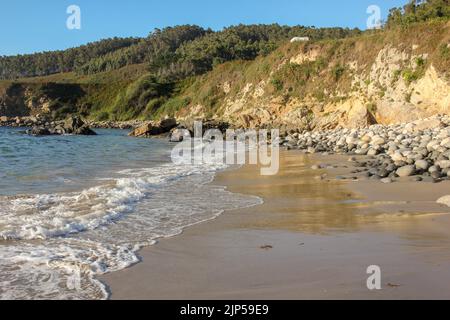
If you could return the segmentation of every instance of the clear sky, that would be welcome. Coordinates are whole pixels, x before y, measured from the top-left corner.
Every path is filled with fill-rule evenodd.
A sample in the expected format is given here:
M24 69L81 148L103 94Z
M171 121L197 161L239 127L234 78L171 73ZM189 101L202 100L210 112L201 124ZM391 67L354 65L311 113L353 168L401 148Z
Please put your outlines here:
M408 0L219 0L68 0L0 0L0 55L9 55L68 48L109 37L145 36L155 28L160 28L182 24L195 24L217 30L234 24L275 23L290 25L301 25L321 27L327 26L358 27L365 30L369 15L366 11L369 5L380 6L382 19L386 18L389 8L404 5ZM69 30L66 26L66 21L69 16L66 12L68 5L78 5L81 10L81 30Z

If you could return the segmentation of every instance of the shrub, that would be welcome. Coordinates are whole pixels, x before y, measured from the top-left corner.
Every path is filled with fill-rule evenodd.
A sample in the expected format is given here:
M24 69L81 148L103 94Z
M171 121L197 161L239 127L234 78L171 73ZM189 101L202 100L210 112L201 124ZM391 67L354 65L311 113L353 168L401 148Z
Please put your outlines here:
M372 103L374 102L370 103L367 105L367 109L371 114L375 114L377 111L377 107L376 103Z
M277 78L273 79L272 78L271 83L272 85L275 90L276 91L278 92L282 90L284 86L283 82L279 79L275 79Z
M96 117L97 120L100 121L105 121L109 120L110 116L109 112L103 111L99 113Z
M402 76L406 83L409 84L419 79L417 72L414 71L410 69L407 69L402 72Z
M333 67L332 72L334 78L336 82L341 78L345 71L345 67L339 64Z

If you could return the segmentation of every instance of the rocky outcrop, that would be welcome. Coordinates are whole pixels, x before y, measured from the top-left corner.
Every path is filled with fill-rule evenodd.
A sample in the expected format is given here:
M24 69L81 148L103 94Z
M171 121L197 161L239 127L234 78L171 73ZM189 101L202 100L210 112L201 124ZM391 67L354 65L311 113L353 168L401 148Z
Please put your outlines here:
M84 90L80 84L67 83L39 82L13 82L0 86L0 116L4 116L13 117L17 116L22 117L27 116L46 115L50 117L59 112L59 116L66 114L71 110L72 113L86 111L86 106L82 103L81 98L85 96Z
M51 121L50 119L44 116L38 115L34 116L28 116L20 117L18 116L14 117L10 117L4 116L0 117L0 126L21 127L44 126L46 126L50 125Z
M449 23L427 30L420 29L422 38L413 37L410 31L391 31L387 31L376 36L351 40L345 39L332 44L313 42L303 45L287 44L269 56L241 66L233 65L219 68L206 75L202 84L213 97L209 98L213 105L203 99L195 99L195 95L190 95L192 102L176 114L177 118L185 120L208 116L240 127L253 128L301 128L307 130L327 130L337 128L363 128L377 123L385 125L413 121L439 114L450 114L450 67L445 48L450 48L448 33L450 27Z
M138 137L148 137L160 135L169 133L171 129L176 128L177 124L176 120L172 118L168 118L163 120L158 123L152 122L148 122L136 128L128 134L129 136Z
M52 135L62 135L66 134L81 135L97 135L87 124L87 123L77 116L68 116L65 121L40 122L38 121L31 129L27 130L27 134L35 136Z

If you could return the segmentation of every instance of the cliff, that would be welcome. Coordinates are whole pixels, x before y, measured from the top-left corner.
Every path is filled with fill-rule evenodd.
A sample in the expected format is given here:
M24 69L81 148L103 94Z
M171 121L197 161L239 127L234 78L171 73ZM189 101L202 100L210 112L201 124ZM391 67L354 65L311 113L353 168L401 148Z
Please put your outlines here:
M183 93L186 99L191 101L188 107L180 109L176 114L177 118L212 117L246 127L281 126L310 129L320 129L342 127L362 127L375 123L387 124L409 121L437 114L450 114L450 23L425 23L408 28L376 32L353 38L334 41L323 41L315 43L289 43L267 57L263 57L251 62L233 62L219 66L212 72L198 79Z

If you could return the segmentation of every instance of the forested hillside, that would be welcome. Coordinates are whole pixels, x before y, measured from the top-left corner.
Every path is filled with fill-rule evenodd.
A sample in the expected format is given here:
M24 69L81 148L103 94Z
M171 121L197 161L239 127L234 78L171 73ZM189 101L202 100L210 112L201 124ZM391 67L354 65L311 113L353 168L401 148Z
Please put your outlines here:
M13 79L26 77L43 76L58 73L69 72L85 64L92 59L106 54L138 43L141 40L134 38L113 38L91 43L75 48L65 50L13 56L6 56L0 57L0 79Z
M85 75L114 70L133 64L147 63L151 71L170 81L211 70L214 64L237 59L252 59L261 54L266 54L274 50L281 42L293 36L307 36L317 40L327 38L341 38L361 33L360 31L340 28L328 28L318 29L299 26L293 27L275 25L255 25L247 26L241 25L214 32L210 29L206 30L198 26L188 25L164 28L163 30L156 29L147 37L142 39L134 38L113 38L66 50L14 56L0 57L0 79L12 79L28 77L41 76L73 71Z

